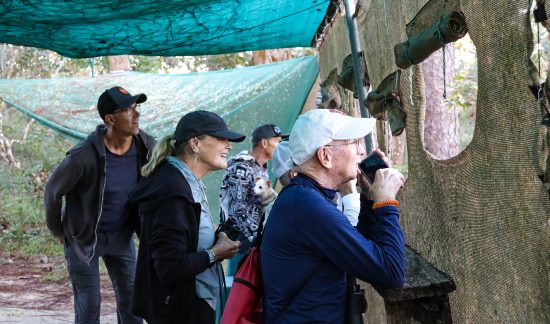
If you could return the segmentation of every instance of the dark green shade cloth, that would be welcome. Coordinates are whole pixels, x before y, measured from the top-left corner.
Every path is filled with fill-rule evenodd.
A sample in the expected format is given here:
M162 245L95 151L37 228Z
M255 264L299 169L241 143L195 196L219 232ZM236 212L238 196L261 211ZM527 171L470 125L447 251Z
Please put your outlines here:
M73 0L61 1L47 0L9 0L0 2L0 42L50 49L68 57L79 58L125 54L174 56L179 55L202 55L290 47L309 47L326 14L330 0L161 0L103 0L93 1Z

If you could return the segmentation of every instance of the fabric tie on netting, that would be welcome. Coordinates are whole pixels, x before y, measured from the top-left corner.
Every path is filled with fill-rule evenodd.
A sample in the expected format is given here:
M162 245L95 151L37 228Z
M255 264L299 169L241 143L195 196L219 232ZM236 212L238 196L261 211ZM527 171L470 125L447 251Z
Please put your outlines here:
M395 63L398 67L404 69L408 68L412 65L421 63L434 52L444 46L448 43L453 42L463 37L467 34L467 27L465 18L462 12L455 11L444 16L436 23L429 28L411 37L405 42L398 44L394 47Z
M234 143L231 155L251 147L250 137L254 128L261 124L272 123L278 125L282 131L288 133L299 114L317 77L319 68L316 57L308 56L282 62L228 70L186 74L154 74L133 72L113 73L94 78L80 77L49 79L22 79L0 80L0 99L56 131L76 141L84 138L102 121L97 111L96 106L99 95L105 90L116 85L122 86L133 94L145 93L149 99L139 107L140 114L139 123L141 128L158 139L173 132L178 121L184 114L196 110L208 110L221 115L226 121L230 128L249 136L243 143ZM208 188L207 196L214 215L217 215L219 186L223 172L215 172L204 179Z
M397 70L386 77L380 84L375 91L371 91L367 96L365 103L371 115L376 118L386 120L389 122L391 130L393 136L397 136L401 134L405 128L406 118L406 114L401 105L400 92L400 81L401 71Z
M353 63L352 54L349 54L343 61L341 71L339 75L337 80L339 85L344 88L355 93L357 93L354 77L354 68ZM358 53L360 64L362 65L363 75L362 79L364 87L369 88L370 84L368 73L365 61L364 62L363 51Z

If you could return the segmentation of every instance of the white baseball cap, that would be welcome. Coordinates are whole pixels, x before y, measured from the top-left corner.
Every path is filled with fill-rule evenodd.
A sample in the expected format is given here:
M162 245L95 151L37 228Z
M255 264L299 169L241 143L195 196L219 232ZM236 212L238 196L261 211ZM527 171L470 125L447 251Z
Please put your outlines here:
M350 140L364 137L372 131L375 127L376 119L372 118L356 118L348 116L337 110L321 109L315 109L305 113L298 118L291 131L289 139L289 146L290 156L296 165L300 165L309 160L315 153L320 148L328 144L334 140Z
M278 179L293 167L293 163L290 154L288 144L289 146L289 141L283 141L278 144L273 154L272 161L272 172Z

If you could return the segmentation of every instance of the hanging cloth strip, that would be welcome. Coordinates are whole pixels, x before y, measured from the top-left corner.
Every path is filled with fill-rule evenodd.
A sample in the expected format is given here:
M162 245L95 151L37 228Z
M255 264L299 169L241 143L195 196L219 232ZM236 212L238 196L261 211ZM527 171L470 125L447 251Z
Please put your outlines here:
M438 22L433 24L427 29L411 37L405 42L398 44L394 47L395 63L399 68L406 69L413 65L420 63L430 56L432 53L441 48L446 44L457 40L463 37L467 34L467 27L465 18L462 12L458 11L454 11L447 15L443 16Z
M354 80L354 68L353 63L352 54L349 54L343 61L342 70L337 79L339 85L348 90L353 92L357 98L357 92ZM360 62L363 66L364 75L362 80L364 87L369 88L370 86L370 81L364 56L364 52L362 51L358 53Z
M402 107L400 96L400 81L401 71L397 69L396 71L387 76L380 84L375 91L371 91L367 96L365 104L373 117L380 119L386 120L389 122L391 130L393 136L397 136L401 134L405 127L406 119L407 116Z

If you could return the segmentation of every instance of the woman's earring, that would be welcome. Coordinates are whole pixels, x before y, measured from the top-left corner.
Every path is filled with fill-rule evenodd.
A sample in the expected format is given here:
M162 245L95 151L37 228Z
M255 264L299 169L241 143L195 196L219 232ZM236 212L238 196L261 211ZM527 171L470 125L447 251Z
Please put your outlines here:
M192 149L195 155L194 162L195 167L198 162L199 156L199 151L197 147L196 146L192 146ZM196 142L198 142L198 138L195 137L194 140L196 140Z
M199 153L198 150L194 149L195 158L194 159L194 164L195 166L198 162L199 157Z

